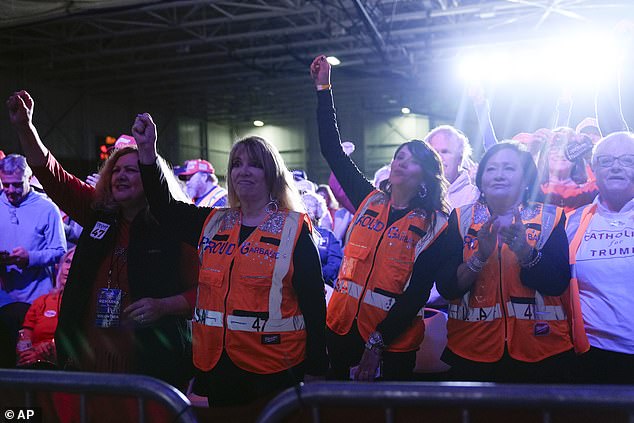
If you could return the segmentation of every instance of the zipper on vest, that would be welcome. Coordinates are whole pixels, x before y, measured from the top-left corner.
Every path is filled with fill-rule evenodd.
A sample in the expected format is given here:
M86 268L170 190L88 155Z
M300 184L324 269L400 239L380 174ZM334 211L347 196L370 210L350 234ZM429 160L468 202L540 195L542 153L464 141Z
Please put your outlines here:
M508 337L507 334L507 315L505 307L504 298L502 278L502 258L501 254L502 248L498 239L498 255L499 275L500 297L501 305L501 309L503 314L504 320L504 339L505 345ZM505 347L506 349L506 344Z
M378 252L378 248L382 241L384 236L387 229L387 224L385 229L381 235L377 243L377 248L375 248L372 264L370 271L366 280L358 303L357 308L354 319L356 320L360 311L361 303L362 305L364 297L371 276L376 262L376 256Z
M223 343L222 345L223 351L226 347L226 342L228 314L227 305L228 297L230 290L232 271L234 264L234 259L232 259L229 270L229 275L228 280L227 289L224 300L223 331Z

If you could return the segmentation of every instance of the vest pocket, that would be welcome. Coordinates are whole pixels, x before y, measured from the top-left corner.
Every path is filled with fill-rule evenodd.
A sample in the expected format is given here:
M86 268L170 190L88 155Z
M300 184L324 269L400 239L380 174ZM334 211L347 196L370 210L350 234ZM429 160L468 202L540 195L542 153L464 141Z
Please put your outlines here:
M222 282L224 277L224 272L218 269L201 267L199 273L199 283L215 287L219 287L222 286Z
M340 269L340 279L347 279L354 280L354 276L356 268L359 262L361 262L365 260L369 254L369 248L355 243L349 242L344 249L344 255Z
M232 278L231 301L235 308L241 310L245 310L251 312L268 312L268 307L271 288L271 278L263 275L250 275L238 275L234 278Z

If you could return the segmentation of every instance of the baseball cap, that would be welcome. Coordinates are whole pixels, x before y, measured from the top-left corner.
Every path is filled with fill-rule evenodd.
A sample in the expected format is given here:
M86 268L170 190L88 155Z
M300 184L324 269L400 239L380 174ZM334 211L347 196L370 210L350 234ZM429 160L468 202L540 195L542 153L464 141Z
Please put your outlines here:
M117 139L114 145L114 149L123 149L121 148L136 146L136 141L133 136L123 134Z
M202 159L187 160L182 168L183 170L179 172L175 169L175 173L177 174L180 179L186 179L187 176L190 176L198 172L202 172L212 174L214 174L214 169L210 162Z

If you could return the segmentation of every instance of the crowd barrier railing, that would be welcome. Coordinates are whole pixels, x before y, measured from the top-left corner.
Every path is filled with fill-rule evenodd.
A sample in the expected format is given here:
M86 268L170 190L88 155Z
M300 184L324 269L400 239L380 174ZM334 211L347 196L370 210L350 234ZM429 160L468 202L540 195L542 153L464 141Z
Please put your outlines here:
M64 392L77 394L80 398L80 415L82 423L88 421L86 414L86 395L119 395L136 397L138 402L139 421L143 423L147 420L145 409L145 402L149 400L154 401L164 406L174 416L174 422L189 423L197 423L197 419L187 397L177 389L167 383L151 377L139 375L72 372L66 372L43 370L24 370L2 369L0 373L0 391L24 392L22 407L36 407L35 394L42 392ZM5 407L14 405L3 402Z
M547 385L507 384L457 382L423 382L401 383L383 382L369 383L331 382L317 382L302 385L285 391L269 402L258 418L257 423L271 423L280 422L301 410L306 419L315 423L330 420L322 418L322 409L329 408L334 411L339 407L363 409L370 407L383 409L385 423L395 422L398 408L406 408L424 411L428 409L452 409L457 419L434 419L432 414L419 414L429 421L453 421L468 423L472 421L471 414L486 408L503 412L501 418L486 421L510 421L504 415L514 409L535 411L539 416L537 421L545 423L553 422L553 413L567 413L574 412L583 417L584 410L595 412L617 412L624 416L619 420L602 419L589 421L621 421L634 423L634 385ZM358 423L364 420L360 417L351 423ZM564 417L563 421L580 421L568 419Z

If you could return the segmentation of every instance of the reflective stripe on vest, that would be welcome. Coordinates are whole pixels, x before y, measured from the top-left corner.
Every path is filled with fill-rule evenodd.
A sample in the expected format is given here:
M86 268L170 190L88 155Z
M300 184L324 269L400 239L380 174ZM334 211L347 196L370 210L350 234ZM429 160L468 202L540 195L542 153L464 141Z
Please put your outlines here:
M231 330L251 332L271 332L275 333L280 332L292 332L306 329L303 315L292 316L288 318L274 319L268 319L252 316L241 316L229 315L227 318L227 328Z
M223 313L215 311L195 308L194 313L194 322L207 326L216 327L223 327Z
M393 305L396 301L396 298L375 292L371 290L367 290L364 299L364 303L375 307L387 312L391 309ZM417 316L424 316L424 307L418 311Z
M536 320L538 321L543 320L547 321L566 320L566 315L562 306L556 305L550 305L540 304L529 304L509 301L506 303L507 307L508 316L523 320Z
M338 280L335 285L334 290L341 294L348 295L356 299L359 299L363 291L363 286L351 281L343 280Z
M364 297L364 303L378 308L385 311L389 311L392 307L396 301L396 298L384 295L373 291L368 289Z
M269 292L269 305L268 303L269 318L273 321L282 319L282 313L281 309L282 299L283 278L288 272L292 261L296 235L302 229L299 225L300 214L296 212L288 212L282 231L278 253L278 257L275 262L272 278L271 288Z
M492 321L503 317L500 305L499 303L494 306L488 307L471 307L463 305L451 304L448 305L448 318L464 321Z

